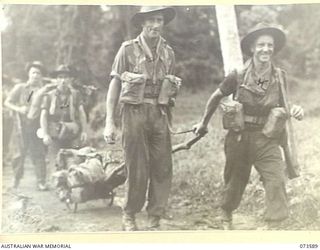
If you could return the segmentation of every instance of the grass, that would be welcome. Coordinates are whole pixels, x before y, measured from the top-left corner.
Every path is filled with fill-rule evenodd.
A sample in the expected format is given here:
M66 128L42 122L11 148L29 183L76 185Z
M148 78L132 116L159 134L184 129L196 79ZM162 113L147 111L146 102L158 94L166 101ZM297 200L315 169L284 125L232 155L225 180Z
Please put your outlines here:
M287 181L287 189L290 205L291 217L283 228L294 230L303 229L320 230L320 220L318 212L320 208L320 181L318 177L320 173L319 163L320 159L320 139L319 135L320 112L319 96L317 92L318 81L306 81L300 80L292 86L291 96L292 102L303 106L305 113L305 119L301 122L293 121L295 131L299 162L301 166L301 177ZM213 117L209 125L209 133L190 150L178 152L174 156L174 178L172 190L172 202L182 197L195 206L189 206L189 210L205 209L207 213L214 215L216 209L219 205L219 201L223 185L223 170L225 159L223 151L224 136L227 132L222 128L221 115L219 110ZM191 128L193 124L198 122L204 110L205 104L213 89L207 91L202 91L196 94L184 93L178 98L174 114L174 128L178 130ZM250 216L262 217L264 208L264 190L256 171L253 171L238 212ZM192 135L178 136L173 136L173 144L187 139Z
M209 123L209 133L189 150L177 152L173 156L173 166L174 174L171 194L168 206L169 212L186 219L187 224L181 223L178 229L222 229L220 225L215 221L223 188L223 171L225 160L223 149L224 139L226 132L222 127L221 114L218 110ZM319 135L320 115L320 106L318 90L319 81L304 81L300 80L294 82L292 90L292 102L302 105L305 111L305 119L301 122L294 121L294 125L298 152L298 157L301 167L301 177L287 181L287 191L290 204L290 218L283 224L281 229L290 230L320 230L320 220L319 216L320 204L320 139ZM179 131L189 129L200 120L207 100L216 86L211 86L194 94L185 90L179 95L174 112L173 129ZM256 229L261 221L264 210L264 190L256 171L253 171L239 208L236 212L236 221L242 220L245 225L249 229ZM25 210L26 216L21 216L20 209L20 203L16 203L17 211L12 208L14 213L4 218L4 225L14 225L4 231L28 232L43 224L43 211ZM103 150L112 151L112 147L107 148L102 137L102 124L104 112L104 102L95 108L101 124L96 124L95 129L91 129L90 134L92 145ZM172 135L173 146L193 136L192 134ZM173 220L175 228L182 220ZM13 224L9 221L17 221Z
M176 210L183 211L186 215L195 214L201 218L215 218L223 186L223 171L225 160L223 149L224 139L226 132L222 127L221 114L218 110L212 118L208 128L210 132L189 150L177 152L173 156L174 175L169 207L172 211ZM319 212L320 206L320 181L318 177L320 173L319 167L320 155L320 139L318 130L320 123L320 110L318 90L319 80L307 80L291 79L291 99L293 103L301 105L305 111L305 118L302 122L294 121L293 123L295 130L299 161L301 166L301 177L292 180L288 180L287 185L288 198L290 203L291 216L282 229L299 230L320 230L320 224ZM194 94L184 89L178 97L173 113L173 126L174 130L180 131L189 129L199 121L207 100L217 85L213 85ZM264 211L264 190L257 173L254 169L240 205L236 212L246 216L261 219ZM172 145L185 141L193 136L192 134L172 135ZM105 145L101 136L102 128L92 133L101 147Z

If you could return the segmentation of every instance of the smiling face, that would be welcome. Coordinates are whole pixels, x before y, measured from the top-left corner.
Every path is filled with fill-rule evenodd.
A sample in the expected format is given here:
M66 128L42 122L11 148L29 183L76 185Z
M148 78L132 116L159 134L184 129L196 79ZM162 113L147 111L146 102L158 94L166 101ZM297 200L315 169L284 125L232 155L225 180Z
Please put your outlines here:
M146 38L149 39L155 39L159 37L162 31L164 24L164 18L162 14L154 14L146 16L142 24L143 33Z
M272 56L274 52L274 40L272 36L268 35L262 35L258 37L252 47L251 50L253 54L253 58L254 58L256 62L261 63L267 63L271 61Z

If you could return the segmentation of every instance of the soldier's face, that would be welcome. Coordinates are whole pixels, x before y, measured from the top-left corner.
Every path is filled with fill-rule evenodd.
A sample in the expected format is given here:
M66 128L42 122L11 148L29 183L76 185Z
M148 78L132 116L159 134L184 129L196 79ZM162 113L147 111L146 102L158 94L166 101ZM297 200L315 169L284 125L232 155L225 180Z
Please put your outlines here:
M31 67L28 73L28 77L30 82L33 83L37 83L41 82L42 78L42 74L40 69L33 67Z
M147 16L142 24L143 32L146 38L152 39L157 38L159 37L162 31L164 24L164 19L163 15L159 14L155 14L153 15Z
M274 40L272 36L266 35L262 35L257 38L256 41L251 49L253 56L257 62L264 63L271 61L272 56L274 52Z
M67 74L61 73L63 74L59 74L57 77L58 87L57 85L58 90L61 90L59 91L64 92L68 90L71 80L70 76Z

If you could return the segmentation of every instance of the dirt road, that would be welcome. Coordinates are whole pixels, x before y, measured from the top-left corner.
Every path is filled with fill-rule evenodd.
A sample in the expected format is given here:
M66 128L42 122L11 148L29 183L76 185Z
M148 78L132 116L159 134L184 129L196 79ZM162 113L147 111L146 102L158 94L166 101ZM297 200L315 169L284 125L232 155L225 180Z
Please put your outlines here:
M10 187L12 180L12 173L10 167L5 165L3 171L3 182L2 233L24 233L47 232L90 232L121 231L121 206L123 187L119 187L113 205L109 207L109 200L99 200L89 201L79 205L76 214L72 209L68 209L65 203L60 202L54 190L43 192L36 190L34 172L30 163L26 163L26 168L25 175L18 190L14 192ZM216 221L209 215L216 213L216 207L209 211L200 206L199 209L195 209L197 204L193 204L189 201L177 196L172 195L169 204L168 212L166 217L162 222L160 230L203 230L224 229L222 225ZM237 215L235 218L236 223L232 226L237 229L257 229L257 225L253 218ZM146 230L147 216L145 210L137 216L138 227L141 231Z
M173 157L174 175L171 195L169 200L166 219L162 221L161 230L219 230L228 229L228 225L221 225L217 219L218 213L219 200L223 187L223 167L225 159L223 152L224 133L218 113L216 118L211 122L208 135L195 145L192 150L176 153ZM4 164L3 168L2 223L2 233L64 232L90 232L121 231L121 211L120 207L123 190L122 186L116 190L117 195L113 206L108 207L108 203L101 200L92 201L79 205L77 213L68 210L64 203L60 202L54 190L43 192L36 191L34 171L29 161L26 166L25 176L22 180L18 196L12 194L8 188L12 185L12 179L11 166ZM296 102L308 107L304 121L294 123L299 151L299 160L301 167L301 177L291 180L287 180L287 190L290 209L290 217L276 229L285 230L320 230L320 182L319 178L320 140L318 135L320 121L318 102L310 102L310 100L316 100L318 84L311 82L304 82L304 94L296 93ZM264 193L263 186L257 173L253 171L239 208L234 213L233 230L268 230L263 220L264 206ZM204 91L197 95L189 94L182 95L176 108L175 121L175 129L183 131L189 129L191 125L196 123L195 117L199 117L211 91ZM137 219L140 230L146 230L146 212L144 211L139 214ZM189 135L173 136L173 145L184 141ZM31 199L18 198L22 194ZM98 130L97 135L103 134Z

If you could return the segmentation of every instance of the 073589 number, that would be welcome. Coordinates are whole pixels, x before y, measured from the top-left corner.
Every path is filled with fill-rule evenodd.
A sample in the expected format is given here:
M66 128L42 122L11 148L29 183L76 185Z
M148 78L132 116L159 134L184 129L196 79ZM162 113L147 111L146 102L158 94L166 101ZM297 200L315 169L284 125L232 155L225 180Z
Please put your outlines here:
M318 248L318 244L300 244L299 247L303 249L314 249Z

